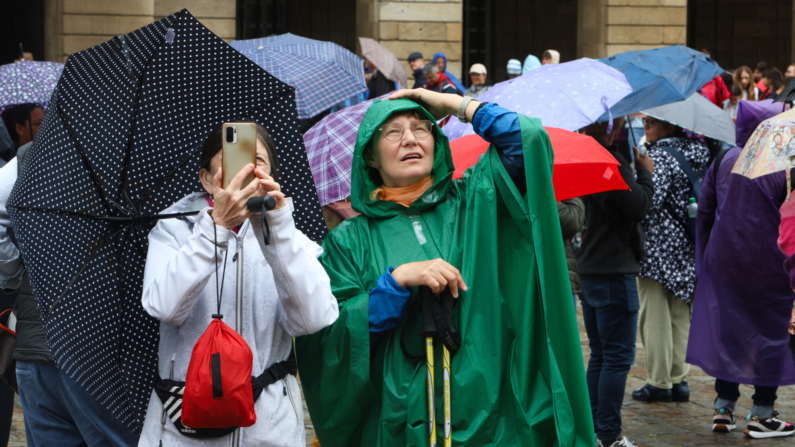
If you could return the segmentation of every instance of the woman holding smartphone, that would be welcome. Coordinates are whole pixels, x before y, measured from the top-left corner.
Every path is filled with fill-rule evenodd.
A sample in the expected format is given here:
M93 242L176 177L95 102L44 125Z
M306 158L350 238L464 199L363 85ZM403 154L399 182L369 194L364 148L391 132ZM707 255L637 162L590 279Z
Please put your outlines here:
M188 195L163 213L199 212L195 217L161 220L150 233L142 300L147 312L161 321L158 372L161 379L185 381L193 347L205 331L217 310L218 289L221 296L220 312L229 324L235 320L236 262L244 261L242 328L236 328L253 352L253 376L272 370L274 377L255 401L256 423L240 430L240 446L305 446L305 438L301 394L295 377L292 337L314 333L333 323L338 315L337 303L331 292L329 278L317 259L324 251L294 227L291 199L284 197L277 182L278 164L273 142L264 128L256 124L256 165L247 164L224 189L222 125L211 132L202 149L199 176L206 192ZM153 390L139 446L230 445L230 434L192 429L180 424L181 399L168 401ZM277 204L265 217L270 228L269 244L265 240L258 215L253 216L246 206L248 198L272 195ZM248 185L243 181L253 173L256 178Z

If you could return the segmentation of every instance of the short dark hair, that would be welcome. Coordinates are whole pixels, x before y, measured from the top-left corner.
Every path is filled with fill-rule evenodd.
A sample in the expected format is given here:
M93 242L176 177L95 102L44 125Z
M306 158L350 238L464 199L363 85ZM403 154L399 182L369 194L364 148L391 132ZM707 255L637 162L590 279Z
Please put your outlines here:
M774 67L764 71L762 77L766 78L771 80L773 84L772 89L774 91L781 87L783 84L783 75L778 69Z
M742 96L742 90L739 85L733 84L732 83L730 93L732 97Z
M203 144L200 157L200 167L210 172L212 158L223 148L223 123L222 123L212 130ZM244 119L230 121L227 123L252 123L256 124L257 134L258 139L262 141L267 150L268 155L271 168L271 177L277 179L278 168L279 164L274 144L267 130L261 125L252 120Z
M768 69L768 65L767 62L763 61L760 61L756 66L756 68L755 69L763 73Z
M19 135L16 130L16 124L23 124L29 121L32 111L42 106L32 103L23 103L7 107L2 113L2 118L12 140L16 143L19 141Z

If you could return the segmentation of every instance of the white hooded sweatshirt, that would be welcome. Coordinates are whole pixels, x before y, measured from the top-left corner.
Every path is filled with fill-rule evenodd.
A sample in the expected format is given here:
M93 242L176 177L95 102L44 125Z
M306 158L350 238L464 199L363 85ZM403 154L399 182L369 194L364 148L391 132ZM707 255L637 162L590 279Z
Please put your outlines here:
M239 332L251 348L253 356L253 375L258 376L271 365L286 360L292 348L292 337L313 333L335 322L338 316L338 304L331 292L329 278L317 259L324 250L294 227L291 202L288 198L285 207L265 213L272 233L270 245L265 245L258 215L242 224L249 227L243 239L243 327ZM174 360L174 380L185 381L192 350L199 337L204 333L217 310L214 230L205 193L196 193L183 199L162 213L175 213L202 210L197 216L161 220L150 233L142 300L147 312L160 320L159 373L162 378L170 378L172 356ZM265 388L255 404L257 420L253 426L241 429L241 446L305 447L305 434L300 390L295 376L289 376ZM194 439L181 435L169 418L161 425L163 404L153 390L139 446L179 446L231 446L232 434L218 438ZM229 327L235 327L236 264L237 236L231 231L219 226L214 229L217 233L220 280L225 256L227 264L222 296L221 313Z

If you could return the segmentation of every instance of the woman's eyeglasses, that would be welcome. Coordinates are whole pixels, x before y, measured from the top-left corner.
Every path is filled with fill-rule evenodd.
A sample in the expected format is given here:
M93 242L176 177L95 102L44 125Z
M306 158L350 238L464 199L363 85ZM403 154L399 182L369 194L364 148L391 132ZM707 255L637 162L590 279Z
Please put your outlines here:
M642 121L644 127L651 127L655 125L660 122L659 120L652 118L643 118Z
M403 137L405 131L405 127L398 123L391 123L378 129L387 140L395 142L400 141ZM411 124L409 128L416 139L424 139L431 135L432 128L434 123L429 120L420 120Z

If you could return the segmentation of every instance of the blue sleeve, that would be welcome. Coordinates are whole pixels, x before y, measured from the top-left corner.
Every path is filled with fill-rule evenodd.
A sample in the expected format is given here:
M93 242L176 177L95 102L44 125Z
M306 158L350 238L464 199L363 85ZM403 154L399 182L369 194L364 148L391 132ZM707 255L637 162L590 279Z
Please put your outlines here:
M371 349L376 347L386 333L394 328L406 317L409 300L411 295L410 291L399 285L392 276L393 267L389 267L386 273L379 277L376 287L371 290L369 296L369 329Z
M517 188L523 195L526 191L526 187L521 130L517 114L494 103L488 103L479 109L473 119L473 130L485 140L495 145L500 155L500 159Z

